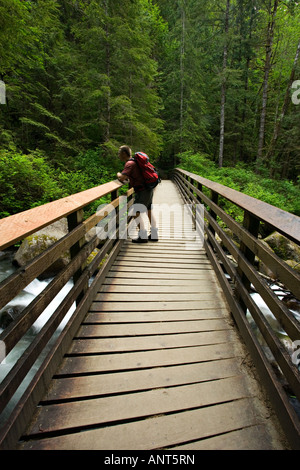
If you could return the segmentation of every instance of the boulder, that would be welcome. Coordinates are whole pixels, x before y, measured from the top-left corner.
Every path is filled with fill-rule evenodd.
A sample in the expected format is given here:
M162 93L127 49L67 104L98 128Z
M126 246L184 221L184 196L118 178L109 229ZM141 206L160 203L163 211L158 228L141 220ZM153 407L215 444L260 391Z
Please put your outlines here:
M297 263L300 262L300 246L299 246L282 235L277 232L273 232L273 233L264 239L264 240L281 259L286 260L293 260Z
M68 233L67 219L64 218L42 229L23 240L22 244L16 253L13 260L14 264L20 267L25 265L35 257L39 255L48 248ZM45 279L53 276L69 263L70 259L70 255L67 251L39 276L39 279Z
M273 233L260 242L264 244L280 258L293 269L300 272L300 247L296 244L289 240L285 237L277 232L273 232ZM278 277L259 259L257 257L258 271L270 278L275 280Z

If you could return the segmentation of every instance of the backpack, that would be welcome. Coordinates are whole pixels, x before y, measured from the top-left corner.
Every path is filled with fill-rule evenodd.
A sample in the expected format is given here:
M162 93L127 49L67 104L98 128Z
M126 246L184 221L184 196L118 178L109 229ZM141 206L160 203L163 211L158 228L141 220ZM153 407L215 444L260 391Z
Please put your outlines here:
M144 180L144 185L146 189L154 189L161 181L157 171L154 166L150 163L148 155L142 152L138 152L134 154L134 156L130 159L134 161L135 161L141 172Z

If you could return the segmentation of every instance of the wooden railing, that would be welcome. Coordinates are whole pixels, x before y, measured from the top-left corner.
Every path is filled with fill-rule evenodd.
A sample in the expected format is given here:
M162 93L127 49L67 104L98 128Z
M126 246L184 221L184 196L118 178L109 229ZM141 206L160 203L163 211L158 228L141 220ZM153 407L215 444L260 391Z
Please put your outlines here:
M289 239L300 245L300 218L249 196L181 169L176 169L173 174L173 178L186 202L194 207L194 213L197 204L204 204L205 234L204 246L219 279L234 319L254 362L283 427L290 441L295 448L300 449L300 426L299 417L290 403L286 388L300 401L300 373L290 351L286 349L251 296L250 291L251 283L260 295L280 324L292 342L298 341L298 351L300 347L300 324L288 308L278 298L264 277L259 274L254 266L255 255L272 270L278 280L298 298L300 291L300 275L283 261L258 238L260 222L266 223ZM246 316L248 310L279 367L276 372L270 362ZM223 198L243 211L243 224L239 223L223 210L222 205ZM221 227L225 224L239 240L238 246ZM234 261L229 258L229 253Z
M0 283L0 309L7 305L17 294L42 273L66 252L70 250L71 260L53 279L47 286L0 335L1 345L5 345L5 353L8 354L24 336L52 300L71 279L74 285L53 313L18 360L12 367L0 384L0 413L8 409L10 400L15 398L15 393L39 358L40 363L37 371L27 382L23 393L7 416L3 419L0 428L0 448L12 448L20 437L36 406L44 394L54 372L68 348L73 337L88 309L101 283L114 260L124 239L119 237L118 214L120 198L117 193L122 184L117 180L65 198L0 220L0 252L28 236L62 218L67 216L69 232L45 251ZM109 223L116 231L101 241L97 234L87 243L85 235L108 215L109 212L116 220ZM110 195L111 202L86 219L83 212L91 203ZM134 190L129 190L125 197L126 207L121 210L126 217L126 228L128 220L127 210L133 202L132 195ZM75 302L76 308L62 329L57 329ZM99 251L88 265L87 260L96 247ZM47 346L48 350L46 357L40 358L42 353ZM105 262L99 270L99 265L105 257Z

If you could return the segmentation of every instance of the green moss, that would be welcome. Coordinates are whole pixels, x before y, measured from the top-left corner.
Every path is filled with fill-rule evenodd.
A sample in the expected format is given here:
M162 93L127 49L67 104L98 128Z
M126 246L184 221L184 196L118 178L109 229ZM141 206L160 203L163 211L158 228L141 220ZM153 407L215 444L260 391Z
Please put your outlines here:
M38 246L42 249L40 250L45 250L49 245L50 247L50 243L47 243L47 241L50 241L54 243L58 240L56 238L52 236L53 237L43 234L39 234L41 235L32 235L26 238L27 241L29 246L39 245Z

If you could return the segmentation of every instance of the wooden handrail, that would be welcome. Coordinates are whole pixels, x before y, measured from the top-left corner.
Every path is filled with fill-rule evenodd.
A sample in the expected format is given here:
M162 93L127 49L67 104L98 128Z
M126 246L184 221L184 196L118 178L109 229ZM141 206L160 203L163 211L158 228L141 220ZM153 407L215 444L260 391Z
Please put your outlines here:
M225 198L237 206L250 213L258 219L267 223L273 227L279 232L287 237L296 243L300 243L300 217L292 214L265 202L218 183L209 180L200 176L178 168L177 171L186 176L191 178L214 192Z
M291 354L276 335L264 314L250 296L250 286L253 285L292 341L300 340L300 324L289 310L278 298L265 280L254 267L255 256L259 256L272 270L279 280L298 297L300 288L300 275L261 242L258 237L260 221L266 222L296 244L300 245L300 218L268 204L192 173L177 168L172 175L185 201L192 207L192 213L196 214L196 205L204 204L204 247L217 275L234 319L257 368L262 382L268 391L282 425L295 449L300 447L300 424L298 416L290 404L286 392L274 371L246 316L248 310L278 365L278 374L284 384L285 382L300 402L300 374L296 364L292 361ZM233 219L219 204L219 195L244 210L244 220L242 224ZM222 228L220 219L240 241L238 247ZM203 192L203 186L210 191ZM195 216L195 224L200 223ZM228 252L235 262L228 257Z
M104 184L46 204L7 217L0 220L0 252L4 249L58 220L80 210L87 205L119 189L123 184L116 180Z

